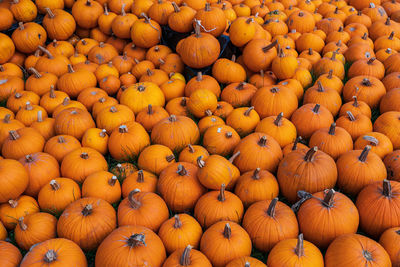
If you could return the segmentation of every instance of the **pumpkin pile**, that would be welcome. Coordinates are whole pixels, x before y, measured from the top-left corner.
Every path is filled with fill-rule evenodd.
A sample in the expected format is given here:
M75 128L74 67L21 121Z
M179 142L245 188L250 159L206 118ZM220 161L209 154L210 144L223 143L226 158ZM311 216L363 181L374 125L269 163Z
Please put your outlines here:
M73 266L79 267L184 266L355 267L359 266L400 267L400 0L19 0L0 0L0 267Z

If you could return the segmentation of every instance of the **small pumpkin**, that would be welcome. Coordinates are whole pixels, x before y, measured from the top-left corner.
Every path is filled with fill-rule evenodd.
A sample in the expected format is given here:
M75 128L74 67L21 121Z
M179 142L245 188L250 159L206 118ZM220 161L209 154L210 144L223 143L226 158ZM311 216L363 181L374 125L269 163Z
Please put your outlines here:
M121 199L121 187L117 177L111 173L106 171L98 171L100 172L95 172L87 176L85 180L82 185L82 197L89 197L100 198L107 201L108 203L113 204L117 202Z
M138 167L144 170L146 170L155 174L158 175L169 165L175 163L175 157L173 153L167 146L155 144L156 145L151 145L143 149L139 156L138 161Z
M35 199L29 196L22 195L15 199L9 199L8 202L3 202L0 206L0 219L4 225L8 230L13 230L16 226L20 217L39 212L39 207Z
M129 193L135 189L139 189L142 192L156 192L157 186L158 181L157 176L150 172L143 170L138 170L127 176L126 177L123 181L122 186L122 194L123 198L126 198L129 194Z
M0 240L0 248L1 254L0 252L1 258L0 262L3 266L8 267L14 267L19 266L20 263L22 259L22 255L20 251L17 247L6 241Z

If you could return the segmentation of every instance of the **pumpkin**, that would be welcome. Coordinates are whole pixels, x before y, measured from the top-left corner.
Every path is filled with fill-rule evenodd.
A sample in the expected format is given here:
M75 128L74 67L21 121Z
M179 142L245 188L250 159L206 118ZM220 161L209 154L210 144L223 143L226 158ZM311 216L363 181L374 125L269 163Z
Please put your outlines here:
M343 116L347 114L347 111L349 111L354 115L360 114L360 113L365 115L369 118L371 118L371 108L363 101L359 101L357 97L358 96L353 96L353 101L343 104L339 112L339 117Z
M289 119L298 106L298 101L297 97L294 92L290 89L284 86L276 85L271 86L263 87L257 90L252 99L251 103L254 108L260 116L260 118L264 118L270 116L276 116L283 111L283 115Z
M111 173L106 171L99 171L87 176L85 180L82 185L82 197L87 197L100 198L107 201L111 204L118 202L121 198L121 187L117 177Z
M375 132L379 132L387 136L391 141L394 149L399 149L400 147L400 140L396 134L399 131L397 130L400 126L399 121L400 116L400 112L393 111L389 111L379 116L376 120L374 124L374 130Z
M239 144L235 147L234 154L241 152L233 161L236 167L237 166L241 173L249 171L258 168L266 170L273 172L277 169L279 162L283 156L281 148L279 144L270 136L260 133L256 132L249 135L242 139Z
M309 103L304 105L299 108L292 114L291 121L295 126L297 130L297 134L303 137L308 139L314 132L322 128L329 127L333 122L333 117L330 111L325 107L318 104L313 104Z
M365 102L372 108L374 108L378 106L381 99L385 94L386 92L385 88L382 82L378 79L374 77L368 76L358 76L349 80L345 85L343 89L343 96L345 101L350 101L354 95L358 97L358 99Z
M174 31L180 33L185 33L190 32L193 28L192 22L196 14L196 10L195 10L189 6L183 6L183 5L179 7L176 3L172 2L172 5L174 9L174 12L169 15L168 18L168 26Z
M95 264L100 267L111 266L119 267L128 266L134 264L144 265L145 264L149 264L153 266L161 267L166 258L166 254L164 246L160 238L151 230L143 226L130 225L128 226L121 227L113 231L110 235L106 237L97 250L95 260Z
M20 266L25 267L31 266L36 267L42 266L46 264L49 265L59 264L64 265L78 266L87 267L87 261L85 255L79 246L74 242L70 240L63 238L54 238L40 243L33 247L25 256Z
M222 118L215 115L213 115L209 112L206 112L209 114L207 116L202 118L198 123L199 130L201 135L203 135L210 127L215 126L221 125L225 125L225 123L223 119Z
M184 70L184 64L182 60L179 55L174 53L169 53L164 59L160 58L158 59L158 63L161 70L165 71L166 73L170 73L170 77L171 75L171 73L182 73Z
M329 128L322 128L314 132L309 141L310 147L318 147L318 149L328 154L335 160L341 155L346 152L353 149L353 141L350 134L342 127L337 127L336 123L332 123Z
M104 155L108 152L108 141L109 137L107 134L105 129L91 128L85 132L85 133L82 138L82 145L85 147L89 147L94 149Z
M97 151L91 148L85 147L74 149L63 158L61 165L61 175L64 177L70 178L79 183L82 183L86 178L88 176L98 171L105 171L108 169L108 165L106 161L102 155Z
M1 42L0 51L1 51L0 56L0 64L3 64L7 62L14 54L15 50L15 46L11 38L6 35L2 33L0 33L0 44Z
M398 201L399 182L384 180L382 181L375 182L364 187L358 195L356 203L360 216L360 225L364 232L374 238L378 238L386 230L399 224L398 208L397 205Z
M391 266L391 264L389 256L382 246L375 241L367 237L357 234L346 234L335 239L328 248L325 257L325 266L328 267L338 266L339 265L344 267L357 266L361 266L369 263L372 266Z
M243 256L249 256L251 252L251 241L249 236L243 228L237 223L226 221L221 221L213 225L205 231L201 239L200 246L200 250L205 254L212 264L212 265L217 267L224 266L233 259ZM224 257L220 257L220 255L224 255Z
M8 202L5 202L0 205L0 219L4 225L8 230L13 230L17 224L20 217L39 212L39 208L37 203L35 199L29 196L22 195L15 199L9 199Z
M391 153L392 151L393 153L393 146L389 138L383 134L381 133L375 132L371 132L369 133L364 134L366 135L361 136L355 141L354 146L355 149L362 149L367 145L371 146L371 151L375 153L381 158L383 159L386 155Z
M197 164L197 160L201 155L202 157L202 159L205 160L209 157L209 153L208 152L204 147L197 145L193 145L193 146L190 144L180 152L179 157L179 162L186 162L190 163Z
M257 88L253 85L248 83L242 82L240 83L232 83L225 87L221 95L221 100L227 102L233 106L233 107L250 106L250 102L251 102L257 90Z
M161 29L159 23L151 19L145 15L145 12L140 14L144 19L139 19L132 24L131 31L131 37L133 44L139 47L144 48L149 48L159 43L162 34ZM172 9L172 4L171 7Z
M15 159L19 159L24 156L28 154L32 154L37 152L41 152L43 149L45 141L41 134L36 130L27 126L26 128L22 128L17 130L13 130L9 131L9 136L4 142L2 148L2 155L6 158Z
M98 19L103 12L103 8L102 8L101 4L96 1L88 0L79 0L74 3L72 7L72 14L78 26L84 29L90 29L96 27L98 23Z
M123 198L126 198L132 190L137 189L138 189L142 192L155 192L157 187L157 183L158 181L157 176L153 174L150 172L142 170L138 170L129 175L123 180L122 189L122 194Z
M43 118L47 118L47 114L44 108L41 107L37 105L31 105L30 101L27 101L23 108L21 107L17 113L15 117L16 119L20 121L26 126L31 126L32 123Z
M77 98L77 101L82 103L85 107L87 110L91 111L94 104L95 103L101 98L106 97L108 96L106 91L103 90L95 87L90 87L85 89L80 92Z
M6 241L0 240L0 251L1 258L0 263L5 267L14 267L19 266L20 263L22 259L22 255L20 251L17 247Z
M288 119L284 118L282 111L277 116L273 116L267 117L261 120L257 125L255 129L256 132L264 133L274 138L279 144L282 148L287 145L293 142L296 138L296 128Z
M235 194L242 200L243 204L246 208L252 204L259 201L266 200L270 200L278 196L279 190L279 186L277 182L275 177L268 171L258 168L253 171L249 171L241 175L238 179L235 188Z
M49 154L53 156L60 164L62 160L69 152L81 147L80 143L75 137L67 135L58 135L60 136L55 136L50 138L46 143L44 147L44 152Z
M36 244L56 237L56 230L57 220L54 216L47 213L41 212L37 212L18 219L18 223L14 231L15 235L15 239L19 247L25 250L29 250L32 246Z
M158 233L166 248L167 253L171 254L175 251L180 249L184 249L188 245L194 248L198 248L199 246L200 240L203 232L200 225L194 218L189 215L185 214L176 214L175 216L165 221L161 226Z
M114 35L119 38L130 38L131 34L130 29L131 27L135 22L138 19L136 15L129 13L128 14L125 12L126 4L124 3L121 8L120 15L116 16L112 22L111 27L111 29Z
M183 62L190 67L199 69L208 66L212 64L216 61L219 56L220 52L220 45L216 38L212 35L208 33L200 33L200 23L201 22L197 21L195 27L195 34L183 39L177 44L176 51L180 55Z
M236 60L236 56L232 56L231 60L223 58L218 59L214 64L212 68L212 72L213 76L217 79L218 82L225 84L244 81L246 78L246 73L244 69L240 64L235 62Z
M337 115L342 104L342 102L341 98L339 94L336 90L333 89L328 87L324 87L320 81L317 81L317 86L309 87L311 88L307 89L304 95L303 103L307 104L308 103L317 103L321 105L326 107L332 114L333 116Z
M41 46L39 46L39 48L45 55L45 56L40 57L37 61L35 65L36 70L40 72L49 72L54 74L58 77L59 77L68 72L68 64L70 64L70 62L68 58L60 54L54 55L48 50Z
M70 239L80 246L84 250L91 250L96 248L103 240L110 233L116 228L116 213L111 204L99 198L89 197L77 200L69 205L61 215L57 224L57 233L59 237ZM81 224L86 224L86 228L81 228Z
M17 21L26 22L32 21L36 18L37 14L37 7L32 1L28 0L19 0L15 1L12 1L12 3L10 7L9 7L11 12L13 13L14 17Z
M41 209L42 210L57 216L61 214L68 205L81 197L81 191L77 183L71 179L67 178L57 178L52 180L43 186L40 190L38 196L38 202Z
M279 241L290 238L295 238L298 234L298 226L295 214L290 208L283 203L278 201L278 197L271 200L264 200L256 202L249 207L246 212L243 219L242 225L249 235L255 248L264 252L269 252Z
M400 181L400 176L398 163L398 159L400 154L399 150L396 150L391 153L385 156L384 161L385 166L386 166L388 177L388 179L398 181Z
M110 172L117 176L120 181L123 181L129 176L138 170L134 164L127 162L123 162L125 163L119 163L114 166L115 167L110 168Z
M399 266L398 246L396 245L393 246L393 244L397 244L398 240L400 236L400 228L398 227L394 227L389 229L388 229L381 235L379 240L379 244L383 246L386 251L389 255L392 263L392 266L396 267Z
M96 119L96 125L101 128L103 128L108 132L106 133L111 134L114 129L118 128L119 125L124 124L131 121L134 121L135 117L134 114L131 109L124 105L114 105L109 108L106 108L102 110L97 114Z
M27 91L23 91L21 92L17 92L9 97L6 104L7 108L11 110L12 112L17 113L21 109L26 108L26 103L29 102L29 103L34 105L38 105L40 97L36 94L33 92ZM29 108L33 108L32 106Z
M273 42L272 43L266 40L262 39L253 39L244 47L243 54L243 60L246 65L251 71L258 72L267 68L271 65L272 60L276 57L277 53L275 46L277 43L277 41Z
M2 18L2 19L0 22L0 30L3 31L8 29L11 28L12 24L13 24L14 16L12 12L11 12L9 8L1 7L0 8L0 14ZM3 1L2 3L4 3Z
M308 266L323 267L324 265L323 257L321 253L317 247L313 244L303 239L303 234L300 234L297 239L289 239L283 240L278 243L273 248L269 253L267 262L268 266L273 267L283 266L285 267L292 266L292 264L296 264L298 266Z
M88 59L89 60L94 63L99 64L103 64L111 61L114 57L118 56L118 53L115 47L107 43L101 42L91 47L87 55Z
M42 96L49 92L50 92L51 88L53 88L53 92L58 79L57 76L51 73L42 72L42 73L38 72L35 68L31 67L33 68L29 68L29 70L32 74L26 81L25 88L27 91L31 91L35 93L40 96Z
M0 76L0 99L1 101L5 101L13 94L17 92L20 92L24 90L23 80L20 78L16 76Z
M55 119L55 133L58 135L64 134L73 136L80 140L83 136L87 129L95 127L95 124L89 112L85 110L77 108L68 108L58 113Z
M17 64L10 62L0 65L0 75L11 76L17 76L21 78L23 78L23 74L21 69Z
M206 89L211 91L218 97L220 96L221 90L221 89L217 81L214 77L207 75L203 75L200 71L199 73L198 71L196 76L189 80L185 87L185 96L190 97L191 94L195 91L199 89Z
M293 77L298 66L298 64L297 60L294 56L288 55L285 54L282 49L278 48L278 57L274 58L272 61L271 68L274 73L278 79L282 80L291 78Z
M380 104L380 112L381 114L384 113L388 111L400 111L400 109L398 105L398 101L400 89L398 88L394 88L385 94L382 98Z
M164 267L181 266L199 266L210 267L212 266L210 262L205 255L201 252L192 248L189 244L186 248L182 249L178 249L173 252L165 261L163 265Z
M243 205L239 197L229 191L225 191L225 186L223 183L219 191L212 191L207 193L200 197L196 204L194 211L194 215L199 223L204 228L208 228L215 223L219 221L230 221L238 223L241 221L243 214Z
M95 87L97 83L95 75L89 71L85 70L81 70L75 71L72 66L73 65L68 65L68 73L61 76L57 82L57 86L59 90L66 92L70 97L77 97L85 88Z
M3 224L4 223L0 223L0 240L5 240L7 237L8 233L6 229Z
M207 190L202 185L197 178L197 173L198 167L192 163L180 162L178 163L173 163L167 166L160 174L157 186L157 190L164 199L170 210L178 213L192 210L198 200ZM187 192L190 192L190 198L189 196Z
M0 203L3 203L11 199L15 199L23 193L27 187L29 182L29 175L27 171L21 163L15 160L11 159L0 159L0 174L5 185L1 187L0 194Z
M74 33L76 28L76 24L75 20L73 16L67 12L61 9L52 9L51 10L49 6L45 7L46 14L47 13L43 19L43 26L46 30L49 38L52 39L63 40L67 40Z
M249 256L242 256L231 261L225 266L229 267L233 267L248 266L263 267L267 266L264 263L257 259Z
M318 192L311 195L307 193L303 197L299 202L300 207L297 214L300 230L304 235L305 238L320 248L325 248L337 237L344 234L356 233L358 228L359 218L357 209L351 200L343 194L336 192L332 189L328 189L322 192ZM312 216L312 214L318 214L318 216Z
M106 34L111 34L112 32L112 28L111 30L113 20L117 17L117 14L111 11L109 11L108 5L106 2L104 5L104 10L103 14L100 15L98 19L98 24L99 28L102 32Z
M217 109L214 112L214 116L218 116L219 117L222 119L226 119L226 118L233 110L234 109L232 105L224 101L219 101L217 105Z
M207 112L212 112L211 113L216 110L217 106L217 98L211 91L204 89L198 89L191 94L189 100L187 104L189 111L195 116L199 118L203 117L205 116Z
M203 145L207 150L210 154L217 154L223 156L230 156L237 145L240 141L240 136L235 130L235 129L227 125L216 125L210 127L205 130L203 137Z
M388 92L393 89L398 87L398 85L397 84L400 78L400 72L393 72L385 76L385 78L383 78L382 82L384 85L384 86Z
M29 175L29 184L24 193L30 196L37 197L38 194L41 188L51 180L60 176L59 166L57 161L54 157L49 154L41 152L32 154L28 154L18 160L26 169Z
M47 38L47 34L45 29L40 25L36 23L32 22L28 22L26 23L20 22L18 27L13 33L11 37L14 43L17 50L24 53L32 53L38 49L38 46L43 46Z
M154 231L158 231L163 222L169 218L169 212L166 204L162 198L156 194L152 192L141 192L138 188L129 193L128 197L127 197L119 204L117 213L119 226L130 225L139 225L147 227Z

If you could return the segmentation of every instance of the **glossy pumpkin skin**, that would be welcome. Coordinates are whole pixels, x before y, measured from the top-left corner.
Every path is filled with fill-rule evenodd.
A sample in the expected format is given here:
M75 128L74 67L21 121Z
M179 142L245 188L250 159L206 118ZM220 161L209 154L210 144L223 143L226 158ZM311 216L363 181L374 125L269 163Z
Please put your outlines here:
M307 151L301 150L293 151L286 155L279 164L277 175L278 182L280 186L280 192L293 204L297 198L297 191L302 190L313 193L323 190L327 188L332 188L336 184L337 176L337 171L335 162L330 156L314 147Z
M323 267L324 265L324 261L323 256L318 248L313 244L305 240L301 240L302 244L299 247L299 239L292 239L281 240L270 252L268 258L267 262L268 266L273 267L288 267L293 266L304 267L308 266Z
M243 256L249 256L251 252L251 241L249 236L243 228L237 223L226 221L223 221L216 223L206 230L203 235L200 244L200 249L215 267L220 267L224 266L233 259ZM220 255L226 255L223 257Z
M10 243L6 241L0 240L0 264L5 267L18 267L22 259L22 255L18 248Z
M379 242L384 248L389 255L392 263L392 267L396 267L400 266L399 247L393 244L398 244L400 237L400 227L394 227L389 229L388 228L385 232L384 231L380 237Z
M100 198L105 200L111 204L118 202L121 198L121 187L119 182L118 177L109 172L105 171L100 171L92 174L87 177L82 185L82 197L93 197Z
M24 192L27 187L29 183L29 175L27 171L21 163L15 160L9 159L0 159L0 175L4 183L0 190L0 203L3 203L11 199L15 199Z
M67 238L74 241L77 244L84 250L91 250L97 248L104 238L116 228L116 212L110 204L103 199L89 197L80 199L70 204L61 215L57 224L57 233L59 237ZM81 228L82 224L86 225L86 228Z
M25 256L22 261L20 266L27 267L29 266L38 267L49 264L55 265L51 263L55 261L55 264L69 266L78 266L87 267L87 261L85 255L81 249L77 244L70 240L63 238L55 238L43 242L38 244L31 249Z
M143 150L139 156L138 161L138 168L142 169L158 175L169 165L175 162L175 157L172 151L168 147L161 145L150 145Z
M19 218L18 223L15 229L15 238L17 243L19 247L25 250L29 250L32 246L36 244L56 237L56 228L57 220L54 216L44 212L40 212L38 213L30 214L24 217Z
M194 164L183 162L169 164L160 174L157 186L157 190L161 195L171 210L176 213L188 211L192 210L200 197L206 192L206 188L198 181L197 175L198 167Z
M256 202L248 208L244 216L242 224L244 228L249 234L254 246L261 251L268 252L280 241L284 239L293 238L297 236L299 231L296 217L293 211L286 205L276 198L272 200L265 200Z
M342 194L331 189L324 192L318 192L313 194L313 198L309 199L302 204L297 214L300 230L303 234L305 238L320 248L325 248L337 237L343 234L356 233L359 222L359 215L357 209L351 200L343 194Z
M151 266L160 267L166 258L166 252L163 244L161 240L154 232L147 228L142 226L129 225L121 227L115 230L102 242L97 251L95 261L96 266L103 267L109 266L122 267L132 265L140 265L150 264Z
M363 231L374 238L378 238L384 231L392 227L398 226L400 218L398 205L400 197L399 199L400 182L384 180L383 182L375 182L365 187L359 194L357 198L356 205L359 211L360 217L360 225Z
M178 249L171 254L165 261L163 265L163 267L187 266L200 267L212 267L211 263L203 253L199 251L194 249L193 250L190 245L185 248L181 249ZM184 260L189 260L189 264Z
M188 245L192 246L194 249L199 247L201 237L203 233L202 229L200 225L194 218L187 214L176 214L176 215L163 223L160 228L158 232L159 236L163 242L167 252L170 254L179 249L184 249Z
M325 266L328 267L341 266L345 267L370 265L371 266L391 266L391 264L389 256L382 246L374 240L364 236L356 234L347 234L339 237L334 240L329 247L325 255Z

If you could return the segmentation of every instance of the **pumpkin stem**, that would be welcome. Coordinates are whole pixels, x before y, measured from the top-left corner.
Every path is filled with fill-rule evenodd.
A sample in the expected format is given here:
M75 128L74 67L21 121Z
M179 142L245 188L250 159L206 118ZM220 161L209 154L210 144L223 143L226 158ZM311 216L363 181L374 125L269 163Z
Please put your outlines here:
M91 0L87 0L86 4L87 6L91 6Z
M200 21L196 20L195 21L195 29L194 27L195 33L195 37L197 38L201 37L200 25Z
M233 163L234 160L240 155L240 151L237 152L231 156L231 159L230 157L228 161L231 163Z
M104 48L105 45L104 42L100 42L98 46L101 48Z
M176 116L173 114L171 116L170 114L169 121L172 122L176 122L177 120Z
M43 119L42 112L40 109L37 113L37 122L43 122Z
M329 135L335 135L336 125L336 123L332 123L329 129Z
M367 86L372 86L372 85L369 79L368 78L364 78L362 81L362 85Z
M99 132L99 136L103 138L106 137L106 129L102 129L100 133Z
M387 198L391 198L392 196L392 191L390 181L385 179L384 181L383 179L383 195L387 197Z
M24 24L23 22L20 22L18 23L19 27L20 30L24 30L25 29Z
M187 101L186 97L182 97L182 99L180 103L181 106L184 107L187 105Z
M320 106L320 104L316 104L313 109L312 111L316 114L320 113L319 112Z
M266 136L262 136L259 140L257 144L262 147L265 147L267 142L267 138Z
M334 60L332 61L336 60L336 57L337 51L333 51L332 53L331 60ZM339 43L338 44L339 46Z
M108 16L109 14L108 6L107 3L104 3L104 14Z
M88 160L89 156L87 152L84 152L80 154L80 156L81 158L86 160L87 158Z
M324 92L325 91L323 86L321 82L319 80L317 83L318 88L317 91L320 92Z
M166 161L168 162L172 162L175 158L176 157L172 154L167 156L166 157Z
M147 114L151 115L151 114L155 113L153 111L152 105L150 103L148 106Z
M233 135L232 132L228 132L225 134L226 138L232 138Z
M11 114L6 114L3 119L3 123L9 123L11 118Z
M191 265L190 254L192 247L191 245L188 245L184 250L180 258L179 264L182 266L189 266Z
M346 112L350 120L351 121L355 121L356 119L352 113L350 112L352 111L348 111Z
M116 182L118 179L117 177L113 175L109 181L110 182L108 182L110 186L114 186Z
M270 92L274 93L278 93L279 92L279 88L277 87L272 87L270 90Z
M128 196L128 201L130 205L131 208L134 209L139 209L141 206L142 205L140 201L135 198L134 199L134 195L142 191L139 190L141 189L135 189L131 191Z
M244 267L251 267L250 263L249 262L245 262L245 263Z
M279 127L280 126L282 125L282 119L284 114L283 113L282 111L281 113L279 113L274 121L274 124Z
M190 144L188 144L188 149L190 153L194 153L195 151L194 147Z
M309 149L306 154L304 158L305 161L308 162L312 162L313 160L313 158L315 154L318 150L318 148L319 147L315 146L314 147Z
M228 239L230 239L232 234L231 232L231 228L229 224L230 223L226 223L224 229L223 236Z
M333 69L329 70L327 77L328 79L332 79L333 75L332 77L333 73L333 70L331 70Z
M45 48L39 45L38 48L45 54L46 54L49 59L53 59L54 58L52 54L49 52L51 51L49 51Z
M57 260L57 255L56 251L55 251L51 249L49 250L45 253L44 258L43 257L44 262L49 263L51 263Z
M121 14L122 16L126 16L125 8L126 4L127 3L123 3L121 7Z
M178 167L177 172L180 176L184 176L187 175L187 171L184 167L183 165L179 164Z
M203 80L202 73L203 72L197 72L196 80L199 82Z
M93 210L93 206L91 204L87 204L82 211L83 216L87 216L91 214L92 214Z
M262 51L265 53L269 51L271 49L276 46L277 42L277 40L275 40L275 41L266 46L262 48Z
M335 190L333 189L329 189L325 194L324 198L322 202L323 205L329 208L333 207L333 199L335 194Z
M27 100L25 109L29 111L34 109L33 108L33 107L29 101L28 102Z
M115 106L111 106L113 107L110 107L109 111L112 113L116 113L118 111L116 107Z
M370 144L374 146L378 146L379 144L379 140L376 138L372 136L364 135L363 138L365 140L369 142L370 142Z
M368 155L370 150L371 150L371 146L368 145L366 146L365 147L361 153L358 159L360 160L358 161L365 162L366 160Z
M128 246L132 248L144 245L146 247L145 238L144 234L133 234L135 235L131 235L127 241Z
M144 181L144 175L143 170L139 170L137 173L137 180L135 180L139 183L143 183Z
M3 66L4 65L0 65L0 72L4 72L5 70Z
M34 161L34 160L31 154L29 154L25 156L25 158L26 162L30 163Z
M182 227L182 223L180 219L178 214L174 215L174 217L175 221L173 226L176 230L177 229Z
M275 217L275 211L276 205L278 201L278 198L273 198L275 199L272 199L270 204L267 210L267 215L273 218Z
M13 140L16 140L20 138L20 135L14 130L10 130L12 131L9 131L10 138Z
M245 82L240 82L238 85L238 87L237 85L235 89L240 90L242 90L246 84Z
M396 32L392 31L388 38L389 40L393 40L393 38L395 33Z
M300 137L299 135L295 140L293 144L292 151L293 151L297 150L297 146L298 144L302 139L301 135Z
M373 259L372 255L369 251L365 250L363 250L363 254L364 258L368 261L373 261Z
M385 22L385 25L391 25L390 18L391 17L388 17Z
M134 58L134 60L135 64L139 64L141 62L136 58Z
M199 168L201 168L205 167L205 162L201 159L203 159L203 156L199 156L197 159L197 164Z
M171 3L174 9L174 12L178 13L179 11L180 13L180 9L178 5L174 2Z
M36 78L38 79L42 77L42 75L33 67L31 67L27 70L32 73L35 77Z
M206 11L211 11L211 7L209 2L207 2L204 9Z
M22 94L18 92L16 92L14 96L17 100L18 99L22 97Z
M355 107L359 107L358 99L357 96L355 96L351 97L355 100L354 101L352 105Z
M162 66L163 65L166 63L162 58L161 58L159 58L158 60ZM170 76L172 76L171 74Z
M208 116L212 116L212 111L208 109L205 111L205 115Z
M119 132L122 133L127 133L128 131L128 129L126 125L121 125L119 128Z
M362 37L363 40L367 40L368 36L367 32L366 34L365 32Z
M299 234L296 247L295 250L295 254L299 257L301 257L305 255L304 248L304 243L303 234L301 234L303 233Z
M308 49L308 54L311 55L313 55L313 49L311 48Z
M18 223L21 229L21 230L26 231L28 227L24 222L24 217L20 217L18 220Z
M148 76L150 76L154 75L154 72L148 68L146 71Z
M226 200L225 195L225 188L226 188L225 184L222 184L220 190L220 194L218 196L218 201L223 202Z
M9 204L12 208L16 208L18 205L18 204L17 200L13 200L11 198L8 202Z
M367 62L367 64L371 65L376 59L375 57L371 57Z
M57 181L53 179L53 180L50 181L50 185L53 190L56 191L61 188L60 187L59 183L57 183Z
M66 143L66 141L64 137L63 136L59 136L58 139L58 143Z
M249 116L252 110L254 110L254 106L252 106L248 108L244 113L245 116Z
M63 100L62 105L66 106L67 105L69 104L70 100L70 98L69 97L65 97Z
M259 174L261 169L260 168L256 168L253 173L252 178L255 180L259 180L260 179L260 175Z
M253 18L248 18L246 21L247 24L249 24L255 21L254 20Z

